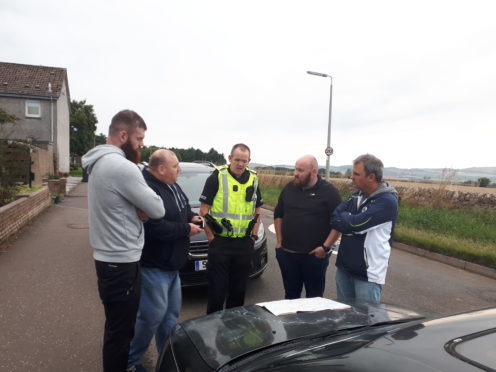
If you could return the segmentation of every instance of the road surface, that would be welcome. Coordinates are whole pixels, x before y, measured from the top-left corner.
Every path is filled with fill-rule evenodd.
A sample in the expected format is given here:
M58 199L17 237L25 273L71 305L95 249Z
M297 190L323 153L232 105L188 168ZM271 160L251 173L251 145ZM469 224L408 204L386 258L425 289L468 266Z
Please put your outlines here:
M101 371L101 348L104 319L103 308L98 297L92 253L88 243L86 184L80 184L61 204L53 205L21 233L18 239L9 246L0 246L0 371ZM438 315L490 306L496 304L496 281L401 251L393 250L387 282L383 295L383 301L408 307L421 312ZM274 257L274 235L268 232L269 266L263 275L249 283L246 303L282 299L283 291L279 270ZM183 292L183 307L180 320L203 315L206 307L206 288L190 288ZM326 297L334 299L334 257L327 274ZM151 346L145 365L151 369L157 355ZM272 212L264 210L263 220L266 226L272 225Z

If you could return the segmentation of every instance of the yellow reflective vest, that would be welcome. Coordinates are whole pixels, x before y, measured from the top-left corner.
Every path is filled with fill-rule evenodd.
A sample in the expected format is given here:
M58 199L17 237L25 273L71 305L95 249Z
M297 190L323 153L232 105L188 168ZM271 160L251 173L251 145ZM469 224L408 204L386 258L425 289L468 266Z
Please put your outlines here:
M228 171L228 164L218 168L218 174L219 188L212 205L210 209L210 213L223 228L223 232L217 235L228 237L242 237L246 236L247 229L250 222L253 219L257 198L258 178L255 171L247 168L250 173L249 180L244 184L239 183ZM253 193L250 201L246 201L247 188L253 185ZM230 233L223 223L223 219L229 220L233 230Z

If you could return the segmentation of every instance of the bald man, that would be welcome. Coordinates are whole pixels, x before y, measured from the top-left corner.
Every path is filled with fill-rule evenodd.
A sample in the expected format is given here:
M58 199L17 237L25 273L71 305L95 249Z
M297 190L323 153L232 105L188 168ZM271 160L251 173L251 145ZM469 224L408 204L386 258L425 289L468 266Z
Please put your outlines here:
M276 232L276 257L280 267L284 286L286 299L299 299L304 285L307 297L323 297L325 286L325 275L329 261L329 254L338 234L335 230L331 232L330 218L334 209L341 203L341 198L337 189L318 175L318 164L316 158L311 155L305 155L296 161L293 181L287 184L281 192L274 213L274 224Z
M131 344L128 365L128 370L144 371L139 359L146 351L154 335L159 354L174 327L181 307L181 286L179 274L179 270L186 263L190 242L188 237L197 234L203 230L198 224L203 220L192 211L187 197L176 182L180 169L179 162L175 154L169 150L161 149L154 152L150 159L148 168L143 171L143 176L149 187L159 195L167 209L167 213L162 219L150 219L144 224L145 230L145 242L141 259L142 281L141 296L135 329L135 334Z

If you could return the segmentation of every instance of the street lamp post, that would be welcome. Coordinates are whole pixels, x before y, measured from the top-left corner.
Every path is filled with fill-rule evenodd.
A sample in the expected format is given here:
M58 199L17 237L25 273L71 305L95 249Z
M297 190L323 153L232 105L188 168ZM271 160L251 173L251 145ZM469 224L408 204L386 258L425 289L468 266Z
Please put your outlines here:
M328 129L327 141L326 154L326 180L329 181L330 173L330 155L332 155L333 151L331 147L330 148L331 130L332 105L332 91L333 87L332 82L332 76L327 74L316 72L311 71L307 71L308 74L327 78L327 77L330 78L330 101L329 106Z

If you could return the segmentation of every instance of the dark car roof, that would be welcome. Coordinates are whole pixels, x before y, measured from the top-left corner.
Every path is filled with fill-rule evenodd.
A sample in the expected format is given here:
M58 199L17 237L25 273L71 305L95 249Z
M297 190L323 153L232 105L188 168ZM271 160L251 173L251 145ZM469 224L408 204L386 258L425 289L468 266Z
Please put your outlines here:
M218 368L232 360L250 352L304 337L330 334L345 330L376 325L382 323L398 322L400 323L422 318L419 314L401 308L388 305L365 305L357 306L342 310L327 310L315 312L306 312L280 316L276 316L260 306L252 305L214 313L207 316L189 320L177 325L176 334L186 334L195 346L207 364L213 369ZM216 354L211 351L217 349Z

